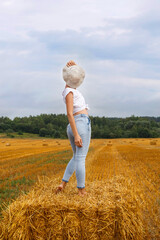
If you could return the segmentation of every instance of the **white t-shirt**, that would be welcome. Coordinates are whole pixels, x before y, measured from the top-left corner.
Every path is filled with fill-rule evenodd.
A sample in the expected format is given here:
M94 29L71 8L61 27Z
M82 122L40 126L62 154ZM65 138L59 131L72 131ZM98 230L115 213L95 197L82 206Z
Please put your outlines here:
M90 109L88 105L88 104L85 103L85 100L82 94L76 89L71 88L67 87L67 89L66 87L62 93L63 99L63 100L66 104L66 97L69 92L73 92L73 114L86 108L86 109Z

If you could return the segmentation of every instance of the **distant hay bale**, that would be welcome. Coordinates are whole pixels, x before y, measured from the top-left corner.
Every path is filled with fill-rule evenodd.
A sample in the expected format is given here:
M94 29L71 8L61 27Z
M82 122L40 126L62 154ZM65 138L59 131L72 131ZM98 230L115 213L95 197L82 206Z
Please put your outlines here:
M48 144L46 143L41 144L44 146L48 146Z
M12 202L6 210L2 212L3 216L3 220L0 224L0 230L1 240L44 239L91 239L95 240L102 239L104 240L109 239L121 239L129 240L127 239L142 240L144 235L143 220L142 218L143 214L142 205L145 210L145 205L136 195L140 196L140 192L130 180L127 180L121 176L117 176L107 182L96 181L96 182L88 182L88 196L82 197L78 196L75 186L75 182L70 181L70 183L63 192L56 195L54 192L55 188L61 179L49 179L45 181L39 181L33 189L26 195L20 196L16 201Z
M61 145L62 144L58 141L56 141L57 145Z
M112 144L110 143L108 143L107 146L112 146Z
M44 142L47 140L43 139L43 143Z
M156 141L152 140L154 141L150 141L150 145L156 145L157 144Z
M131 140L129 143L133 143Z
M5 143L5 141L2 141L2 143Z
M10 143L6 143L6 146L11 146L11 144Z

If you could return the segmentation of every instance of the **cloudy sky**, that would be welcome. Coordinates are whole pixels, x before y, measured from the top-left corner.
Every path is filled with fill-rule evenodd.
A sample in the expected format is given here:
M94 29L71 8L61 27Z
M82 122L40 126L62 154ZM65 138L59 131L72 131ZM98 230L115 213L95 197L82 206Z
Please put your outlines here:
M95 116L116 117L128 117L134 114L136 116L160 116L160 0L142 0L138 1L128 0L40 0L0 0L0 103L0 116L7 116L12 119L17 116L39 115L40 113L55 114L66 113L66 108L62 98L62 93L65 83L62 77L62 69L68 60L73 60L85 69L86 75L84 82L78 89L84 96L90 108L89 115Z

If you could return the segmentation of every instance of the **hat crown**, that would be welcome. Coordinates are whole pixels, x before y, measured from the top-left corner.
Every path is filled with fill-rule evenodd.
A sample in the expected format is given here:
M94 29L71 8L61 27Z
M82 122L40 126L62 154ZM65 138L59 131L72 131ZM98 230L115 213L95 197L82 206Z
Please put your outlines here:
M83 81L85 77L85 73L83 69L79 66L78 65L74 65L69 67L65 66L63 69L63 78L65 82L66 82L68 86L75 88L79 86Z

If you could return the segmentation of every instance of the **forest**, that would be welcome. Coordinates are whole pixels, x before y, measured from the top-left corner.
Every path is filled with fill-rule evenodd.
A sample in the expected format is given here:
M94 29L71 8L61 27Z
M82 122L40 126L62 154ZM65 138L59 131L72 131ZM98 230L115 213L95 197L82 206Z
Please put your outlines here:
M146 116L138 117L132 115L129 117L123 118L111 117L107 117L89 116L91 120L92 138L98 139L99 138L105 138L109 139L116 138L156 138L160 137L160 117L154 117ZM38 134L39 137L58 138L64 139L67 138L66 128L69 122L66 114L41 114L40 115L34 116L16 117L12 120L8 117L3 117L5 116L0 117L0 133L6 133L7 137L14 137L13 133L16 132L20 135L27 133Z

